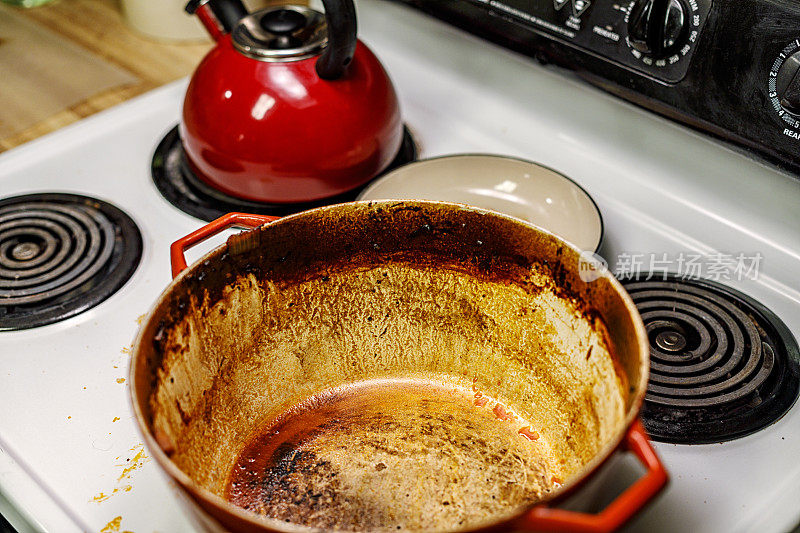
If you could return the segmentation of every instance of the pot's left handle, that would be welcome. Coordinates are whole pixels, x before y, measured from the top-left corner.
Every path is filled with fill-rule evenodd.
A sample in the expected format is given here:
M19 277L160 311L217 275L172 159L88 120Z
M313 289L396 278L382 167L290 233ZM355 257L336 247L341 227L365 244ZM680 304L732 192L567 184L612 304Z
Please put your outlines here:
M239 213L230 213L211 222L197 230L174 242L170 248L170 253L173 279L188 266L183 252L190 248L230 227L240 227L252 229L280 218L275 216L260 215Z

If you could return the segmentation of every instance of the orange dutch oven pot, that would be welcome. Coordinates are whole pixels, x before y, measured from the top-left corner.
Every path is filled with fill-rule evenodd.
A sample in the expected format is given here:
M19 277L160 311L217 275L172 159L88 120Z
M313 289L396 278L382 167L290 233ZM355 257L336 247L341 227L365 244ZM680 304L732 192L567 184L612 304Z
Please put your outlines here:
M173 243L171 252L173 279L147 317L135 342L131 371L133 407L147 446L162 469L176 482L206 527L238 531L385 530L444 531L612 531L625 523L664 488L668 477L638 418L648 379L649 349L647 334L634 304L617 280L604 268L588 271L579 250L552 234L520 220L477 208L437 202L386 201L337 204L281 218L231 213ZM619 451L633 453L647 472L599 513L589 514L556 508ZM187 267L183 252L228 227L250 228Z

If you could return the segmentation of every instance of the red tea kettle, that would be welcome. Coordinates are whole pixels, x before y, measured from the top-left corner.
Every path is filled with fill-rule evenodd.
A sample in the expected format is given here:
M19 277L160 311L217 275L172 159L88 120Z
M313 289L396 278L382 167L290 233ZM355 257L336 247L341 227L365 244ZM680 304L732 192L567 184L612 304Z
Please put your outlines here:
M193 74L185 97L180 133L190 168L203 182L229 195L258 202L291 203L315 201L349 191L369 181L388 166L400 148L403 132L398 100L391 82L377 58L356 36L355 9L352 0L323 0L325 15L303 6L272 7L248 14L240 0L193 0L185 7L189 13L196 13L216 43Z

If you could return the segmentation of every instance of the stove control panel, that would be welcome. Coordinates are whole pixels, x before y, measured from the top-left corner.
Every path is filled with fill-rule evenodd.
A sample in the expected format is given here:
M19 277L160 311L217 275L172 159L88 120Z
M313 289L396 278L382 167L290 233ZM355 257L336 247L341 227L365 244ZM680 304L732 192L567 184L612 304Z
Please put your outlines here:
M614 62L619 65L666 83L678 83L686 74L697 42L710 10L713 0L466 0L484 8L490 15L502 18L536 32L546 34L553 38Z
M629 101L717 137L750 156L762 159L800 176L800 0L402 0L449 23L539 60L573 70L587 81Z

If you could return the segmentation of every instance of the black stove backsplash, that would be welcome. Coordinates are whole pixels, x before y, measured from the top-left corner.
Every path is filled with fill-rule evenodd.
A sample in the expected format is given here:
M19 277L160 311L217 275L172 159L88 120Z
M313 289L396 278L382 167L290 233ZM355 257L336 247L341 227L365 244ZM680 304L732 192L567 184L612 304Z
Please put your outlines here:
M800 173L800 2L791 0L421 0L401 0L464 29L546 63L556 64L573 70L588 81L641 106L727 140L753 156L757 156L795 174Z

